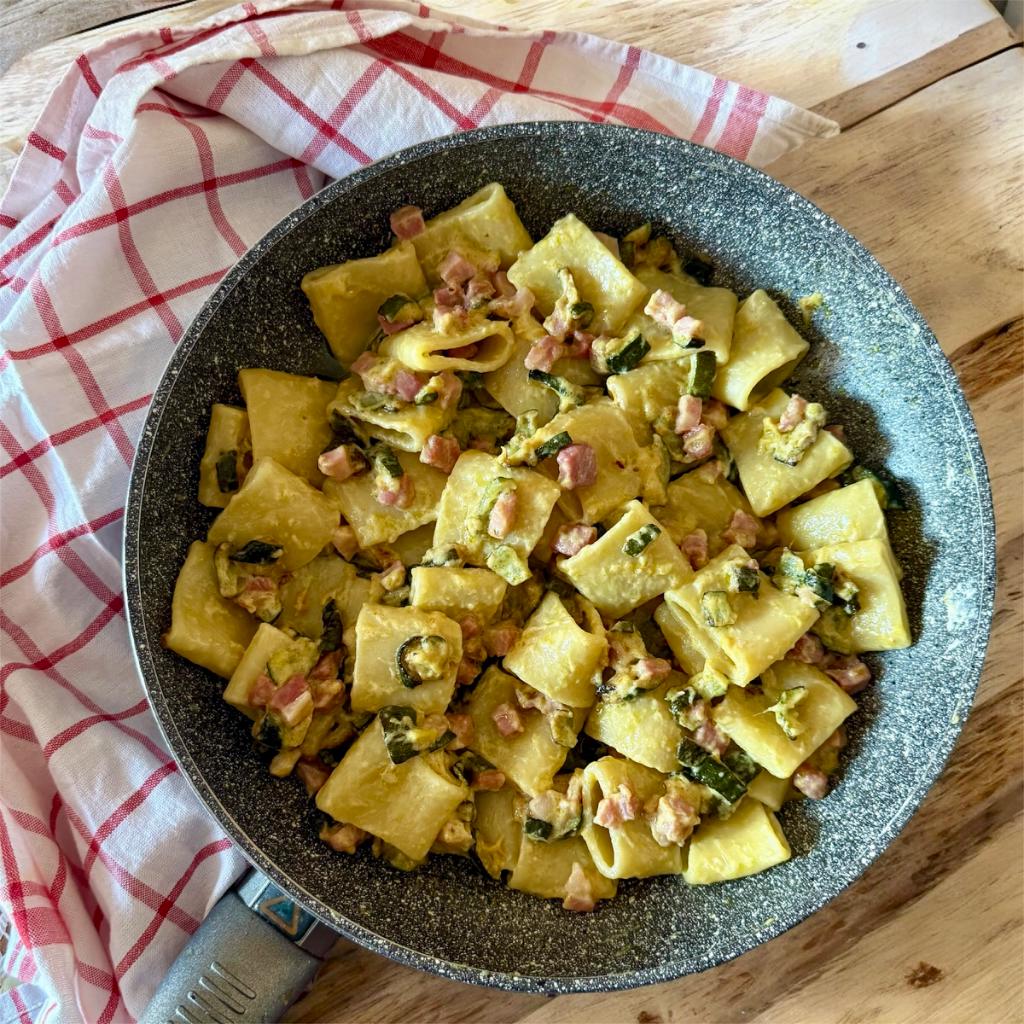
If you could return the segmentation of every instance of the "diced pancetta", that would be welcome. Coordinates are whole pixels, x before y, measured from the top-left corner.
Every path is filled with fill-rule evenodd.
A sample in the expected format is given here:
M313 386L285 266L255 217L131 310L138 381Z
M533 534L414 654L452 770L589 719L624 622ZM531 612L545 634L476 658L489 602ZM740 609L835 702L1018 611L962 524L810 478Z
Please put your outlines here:
M597 459L593 447L584 443L577 443L566 446L559 451L556 457L558 468L558 483L567 490L594 484L597 479Z
M790 432L797 426L804 417L808 405L807 400L795 393L790 397L786 407L779 419L779 432Z
M753 548L757 543L758 524L756 520L742 509L736 509L733 513L728 526L721 534L722 540L729 544L736 544L748 550Z
M401 369L394 376L394 393L403 400L409 402L414 400L424 384L424 379L409 370Z
M820 639L812 633L806 633L798 639L786 656L787 659L814 665L821 665L825 658L825 649Z
M366 467L366 460L352 444L343 444L335 448L322 453L318 458L317 464L319 471L329 478L339 481L345 480L358 473Z
M439 408L446 409L456 404L461 396L463 388L462 382L453 372L446 370L430 379L435 385L438 396L437 403Z
M847 693L852 695L862 691L870 684L872 678L870 669L863 661L854 655L847 655L829 654L823 663L824 671Z
M399 478L387 478L387 483L375 490L375 497L378 503L384 506L402 509L408 508L415 499L415 485L409 475L404 474Z
M452 248L438 266L437 273L444 283L450 287L460 286L474 277L477 272L476 266L462 255L458 250Z
M626 784L620 784L615 792L599 801L594 816L594 821L597 825L609 829L620 826L624 823L636 819L642 811L642 803L635 793Z
M694 808L678 793L669 788L664 796L659 798L650 822L652 836L659 845L666 847L673 845L682 845L689 837L699 820L699 816Z
M725 753L729 745L729 739L719 731L712 721L704 721L694 733L694 741L705 750L720 757Z
M603 232L594 232L595 237L618 259L620 256L620 252L618 240L614 237Z
M502 703L495 707L491 716L500 734L505 737L514 735L523 731L523 726L518 710L509 703Z
M471 359L476 356L479 350L479 345L475 343L460 346L447 350L447 355L452 358L465 359Z
M502 492L490 511L487 527L488 536L498 539L503 539L513 530L518 510L518 494L514 489Z
M687 558L693 570L698 570L704 567L709 559L708 537L705 530L698 528L683 538L680 544L681 551Z
M473 741L474 731L472 719L468 714L448 712L446 716L448 727L456 736L448 745L450 749L459 749L467 747Z
M505 785L505 774L496 769L487 769L474 775L472 781L471 786L473 790L495 791L499 790Z
M824 798L829 793L829 778L823 771L805 763L796 769L792 777L793 786L810 799L818 800Z
M420 208L412 205L406 205L395 210L389 217L390 227L394 234L400 239L410 239L422 233L426 230L425 222Z
M277 688L272 680L266 673L261 673L255 681L249 695L249 705L255 708L265 707Z
M519 637L521 630L512 620L505 620L489 627L483 634L483 642L488 655L494 657L504 657L512 649Z
M560 526L552 544L552 550L556 553L572 557L586 546L594 542L597 538L597 531L594 526L583 523L573 523Z
M433 434L428 437L424 444L420 454L420 462L438 469L450 474L461 453L459 442L454 438L448 438Z
M678 435L684 435L693 430L700 424L703 404L702 399L696 396L687 394L679 397L674 427L674 432Z
M540 370L544 372L550 372L557 361L563 357L565 346L556 338L550 335L546 335L533 343L524 358L524 364L528 370Z
M562 905L565 910L577 912L588 912L594 910L596 904L591 883L580 863L574 861L570 875L566 883L566 893Z
M724 404L715 399L710 398L703 400L703 406L701 418L703 422L715 428L716 432L724 429L728 422L728 414Z
M693 460L704 458L712 454L715 429L701 422L698 426L683 435L683 451Z

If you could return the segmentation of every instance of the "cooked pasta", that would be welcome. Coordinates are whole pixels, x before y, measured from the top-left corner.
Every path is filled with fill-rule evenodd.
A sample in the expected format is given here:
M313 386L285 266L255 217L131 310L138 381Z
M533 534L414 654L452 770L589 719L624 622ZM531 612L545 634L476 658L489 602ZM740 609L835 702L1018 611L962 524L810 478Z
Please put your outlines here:
M871 676L859 653L907 646L911 635L884 512L903 506L885 472L858 465L823 405L781 387L810 346L764 290L741 297L713 283L714 269L702 258L685 259L647 224L614 239L569 213L534 244L504 188L494 183L427 221L415 206L394 212L395 245L382 254L309 271L302 282L316 324L349 373L340 383L248 366L238 372L244 406L213 404L199 472L198 501L217 511L205 539L192 542L176 583L165 646L226 680L222 697L248 719L254 743L276 777L298 776L322 815L319 837L339 854L367 849L399 870L414 870L433 854L471 857L496 881L578 912L615 896L618 879L675 874L678 884L710 885L784 863L791 851L776 815L790 799L822 799L835 782L846 722Z

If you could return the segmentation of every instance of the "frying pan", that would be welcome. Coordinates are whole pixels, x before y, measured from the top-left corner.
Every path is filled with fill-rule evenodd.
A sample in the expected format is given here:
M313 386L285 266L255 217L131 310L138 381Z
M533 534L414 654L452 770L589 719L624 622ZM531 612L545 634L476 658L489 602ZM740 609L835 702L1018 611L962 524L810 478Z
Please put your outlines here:
M510 990L550 993L609 990L658 982L716 965L794 926L850 884L899 832L940 772L971 705L987 643L995 580L993 512L985 464L969 409L938 343L903 291L860 244L815 206L757 170L686 141L624 127L574 123L531 123L482 129L417 145L334 183L278 224L224 279L182 339L155 393L135 459L126 515L124 566L128 614L139 670L168 746L203 803L260 873L219 903L164 983L147 1020L267 1019L280 1012L308 980L335 931L397 961L455 979ZM503 183L535 239L558 217L573 211L594 228L620 235L648 219L671 236L682 253L708 255L716 267L716 281L743 293L764 286L799 325L794 300L820 290L826 303L809 332L813 346L794 378L800 393L825 401L833 420L844 424L852 449L869 466L885 466L900 481L907 509L889 516L915 640L913 647L869 659L876 678L852 722L839 785L827 800L786 804L780 819L793 848L792 860L758 876L692 889L673 876L622 883L617 897L591 914L568 914L556 904L505 889L465 859L437 856L416 872L403 873L368 855L339 856L317 839L313 808L298 780L271 778L253 750L244 721L221 698L222 681L162 648L175 579L190 540L203 537L213 514L195 501L198 467L211 402L239 402L235 375L240 367L268 367L305 374L338 375L297 285L310 268L377 253L389 244L388 213L412 202L433 216L494 179Z

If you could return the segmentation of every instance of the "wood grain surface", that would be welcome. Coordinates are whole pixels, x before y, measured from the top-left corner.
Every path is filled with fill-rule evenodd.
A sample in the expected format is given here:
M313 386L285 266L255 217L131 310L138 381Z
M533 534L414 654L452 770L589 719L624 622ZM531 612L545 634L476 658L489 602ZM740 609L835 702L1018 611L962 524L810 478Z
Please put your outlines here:
M781 937L719 968L677 982L611 995L562 997L516 996L459 985L401 967L341 940L310 993L288 1013L288 1021L383 1024L557 1022L655 1024L690 1021L822 1024L1017 1024L1024 1021L1024 813L1024 716L1022 682L1024 659L1024 392L1024 199L1024 58L1011 33L986 0L768 0L740 5L717 0L650 0L644 4L532 0L438 0L434 5L524 28L555 27L596 33L634 43L778 94L833 116L847 129L838 138L811 143L769 168L770 173L814 201L855 234L903 285L935 331L962 382L981 434L996 503L999 582L989 654L974 708L943 776L902 834L860 880L826 908ZM0 80L0 189L37 111L65 64L84 48L133 27L194 22L228 5L220 0L201 0L58 40L21 58ZM103 0L103 19L130 11L131 1ZM86 24L79 16L53 38ZM0 39L4 39L6 8L0 6Z

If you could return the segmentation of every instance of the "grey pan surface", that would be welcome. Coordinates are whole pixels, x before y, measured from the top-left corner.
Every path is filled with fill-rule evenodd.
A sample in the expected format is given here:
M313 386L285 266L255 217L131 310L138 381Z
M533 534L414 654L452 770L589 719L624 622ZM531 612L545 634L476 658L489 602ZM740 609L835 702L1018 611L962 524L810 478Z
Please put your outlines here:
M225 278L181 341L154 396L134 466L126 520L125 579L130 624L140 670L167 742L202 800L251 861L298 901L353 940L396 960L455 979L514 990L554 993L622 988L662 981L719 964L788 929L828 902L866 868L899 832L943 768L973 699L988 637L995 577L992 503L983 456L966 402L934 336L902 290L862 246L818 208L757 170L685 141L621 127L572 123L538 123L489 128L418 145L332 184L275 227ZM812 349L795 378L802 394L824 401L863 462L887 467L902 482L908 511L889 515L916 642L912 648L872 658L878 682L862 696L837 789L824 802L788 804L780 817L793 848L792 861L753 878L688 889L678 877L624 882L616 899L585 916L504 888L463 859L439 857L409 875L368 857L335 855L316 839L313 814L299 781L270 778L252 749L243 719L220 699L221 681L161 648L175 577L191 539L203 537L212 515L195 501L198 465L211 401L237 402L236 372L247 365L329 375L332 367L298 286L304 271L377 252L389 244L388 213L411 202L432 216L493 179L503 183L535 238L570 210L593 227L619 235L647 219L668 232L684 253L705 253L716 266L716 280L743 293L762 286L779 299L795 323L795 298L821 290L827 307L811 330Z

